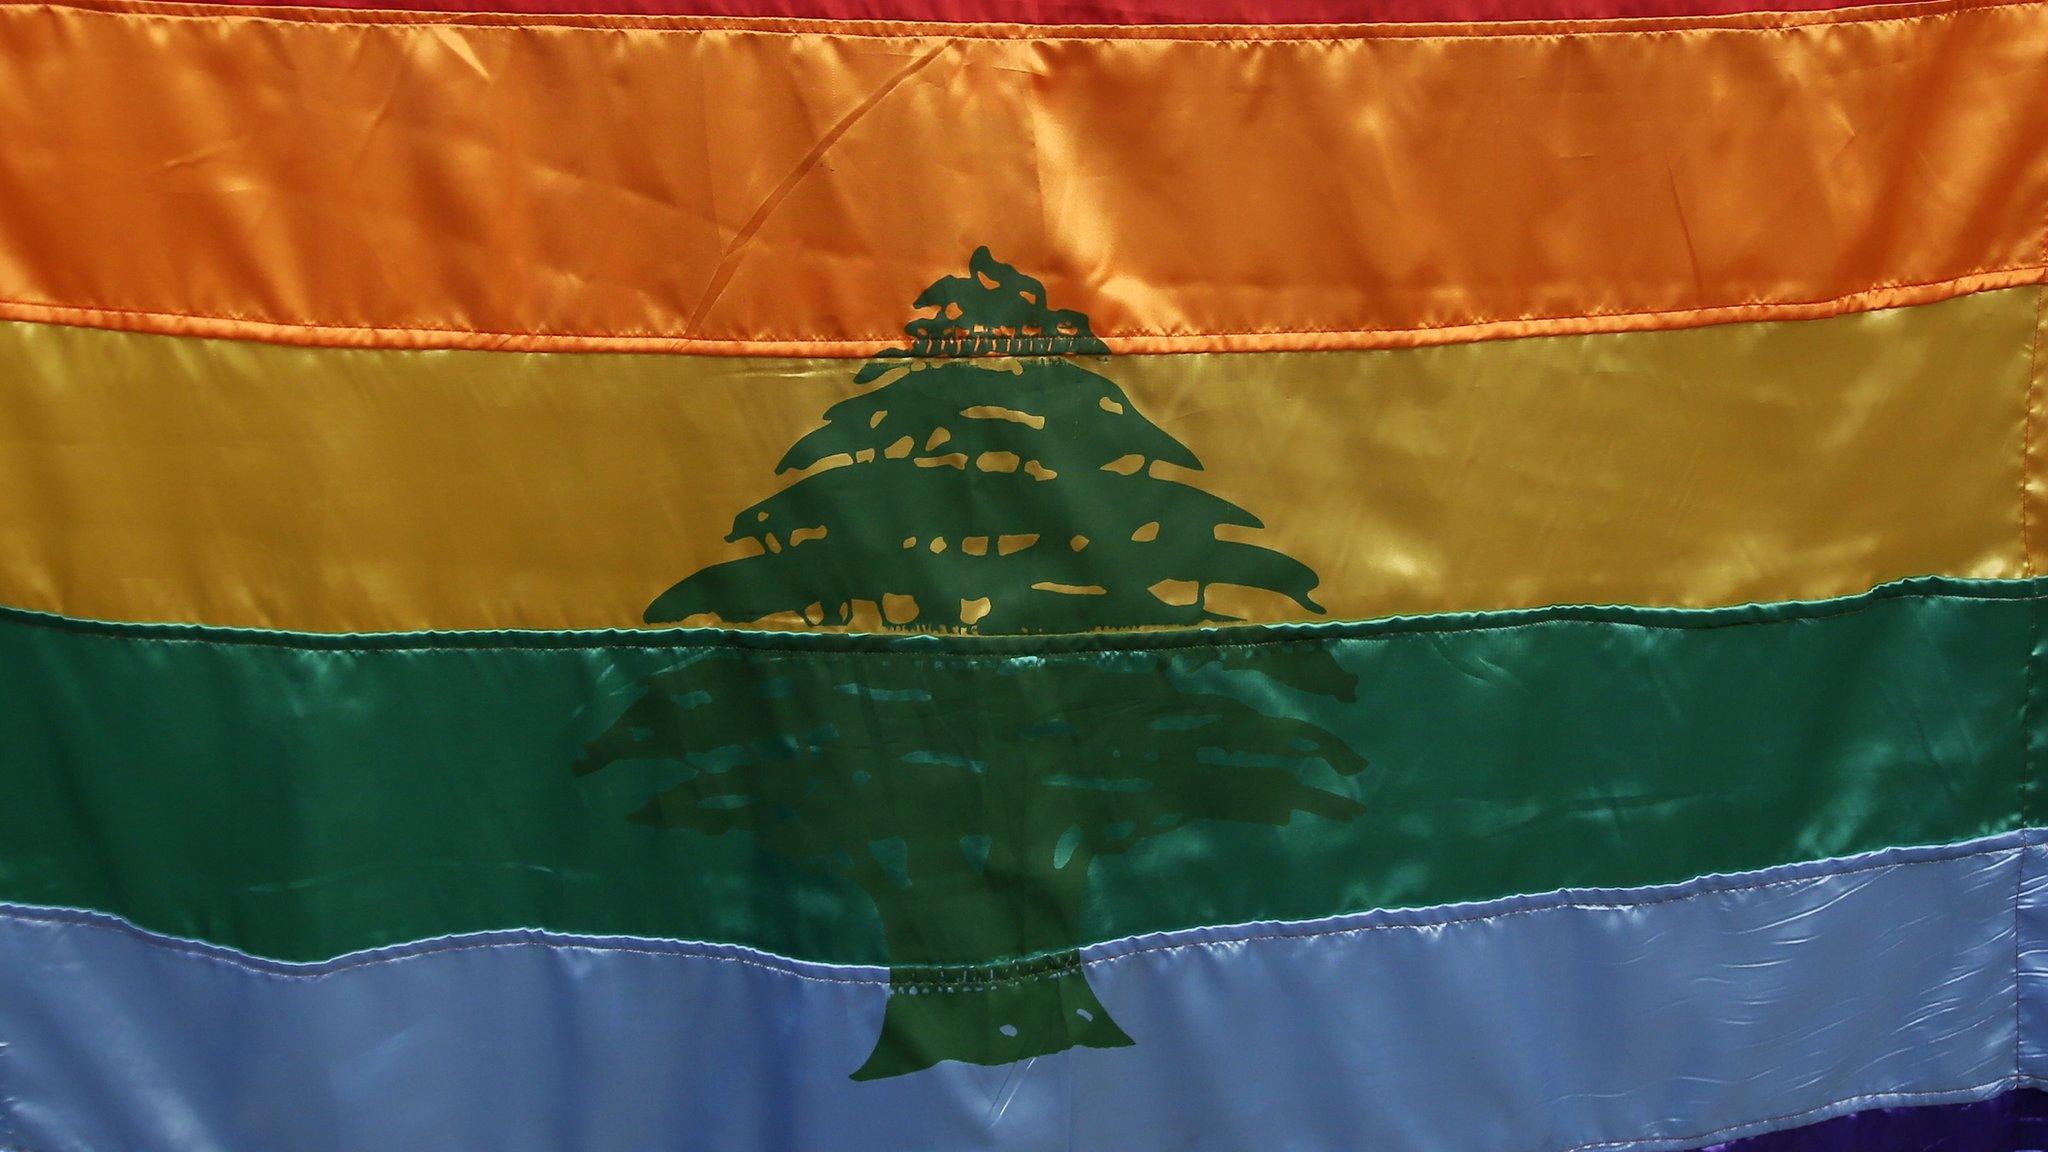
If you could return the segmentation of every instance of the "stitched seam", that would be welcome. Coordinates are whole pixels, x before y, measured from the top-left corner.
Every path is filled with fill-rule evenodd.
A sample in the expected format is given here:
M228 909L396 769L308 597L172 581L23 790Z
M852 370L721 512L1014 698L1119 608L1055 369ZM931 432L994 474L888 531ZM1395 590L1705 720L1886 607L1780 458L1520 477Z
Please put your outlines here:
M1898 290L1957 288L1952 294L1901 307L1923 306L1963 296L2028 286L2048 274L2048 262L1981 268L1945 278L1923 281L1886 281L1834 297L1789 301L1767 300L1666 309L1576 312L1376 328L1266 328L1211 331L1135 328L1097 334L1106 341L1168 339L1192 341L1244 337L1388 337L1439 331L1459 332L1513 324L1567 324L1571 322L1717 315L1749 309L1759 310L1755 317L1734 317L1717 323L1768 322L1771 312L1839 306L1839 311L1815 318L1891 309L1892 305L1857 309L1854 304L1865 297ZM702 337L647 330L512 332L429 324L387 325L326 323L200 312L181 312L0 298L0 309L38 310L45 312L251 325L287 331L466 337L510 342L549 341L658 341L680 346L805 348L877 350L900 345L900 334L846 337ZM1985 288L1967 287L1969 280L2001 276L2024 276L2018 281ZM1675 324L1649 330L1677 330L1691 326ZM13 0L0 0L3 9Z
M1986 1094L1992 1095L2035 1083L2035 1078L2014 1076L1958 1089L1874 1093L1844 1098L1831 1103L1800 1111L1728 1125L1710 1131L1670 1137L1648 1137L1573 1145L1556 1152L1592 1152L1596 1150L1622 1150L1656 1145L1696 1143L1734 1132L1752 1130L1815 1116L1851 1105L1867 1105L1879 1103L1937 1102L1938 1098L1969 1098Z
M2043 284L2037 291L2035 322L2030 337L2028 356L2028 370L2023 396L2019 502L2020 537L2023 576L2030 578L2035 574L2033 559L2030 485L2033 478L2035 455L2035 426L2043 364L2042 355L2043 328L2048 326L2048 284ZM2048 266L2048 223L2044 223L2041 245L2043 266Z
M2022 695L2019 712L2019 776L2015 806L2021 827L2027 827L2032 776L2033 736L2031 715L2035 684L2035 649L2039 647L2041 635L2038 601L2027 603L2027 644L2022 663ZM2029 855L2023 846L2015 864L2015 876L2012 897L2012 961L2013 1077L2018 1078L2022 1073L2025 1049L2024 1022L2023 936L2022 903L2025 893Z
M267 961L221 946L160 935L114 915L71 909L40 909L0 905L0 919L34 923L73 924L118 932L151 946L286 983L318 981L346 972L446 954L536 948L546 948L667 957L743 965L818 983L888 987L893 981L885 971L859 976L837 976L806 970L804 962L767 953L736 957L730 950L754 951L743 945L711 946L683 941L666 948L533 930L525 939L450 938L299 965L281 961ZM2021 853L2034 838L2020 835L2018 842L1970 851L1931 854L1915 860L1875 862L1841 870L1821 870L1778 880L1689 885L1682 891L1636 900L1593 901L1573 900L1488 913L1415 918L1399 923L1234 934L1213 939L1171 941L1065 962L1058 969L977 981L971 988L931 985L933 991L987 990L1063 978L1094 968L1142 956L1188 951L1211 951L1250 943L1331 939L1381 932L1433 931L1449 927L1486 924L1547 912L1623 912L1708 898L1814 885L1833 880ZM921 967L984 970L1044 962L1077 949L975 963L895 966L914 973Z
M1689 609L1571 606L1393 618L1376 621L1240 626L1234 629L1176 629L1129 633L1075 633L975 636L927 634L835 633L731 629L649 629L645 634L596 629L582 634L536 631L337 633L330 634L212 628L205 625L91 620L0 606L0 625L112 639L137 639L223 649L264 648L318 653L540 651L744 651L772 659L830 659L853 656L918 661L977 660L1157 653L1250 651L1427 636L1502 634L1567 625L1594 625L1676 632L1703 632L1854 618L1897 604L1950 602L1962 605L2030 603L2048 598L2048 589L2003 595L1966 590L1919 591L1925 585L1945 586L1939 577L1893 582L1854 596L1815 601L1774 602L1786 615L1749 616L1763 605ZM1257 639L1220 639L1232 631L1314 632ZM445 643L402 642L414 637L447 638ZM2000 580L1989 583L2018 585L2029 582ZM473 642L485 636L499 643Z
M2030 336L2027 379L2023 394L2019 505L2020 542L2023 575L2028 579L2034 576L2031 483L2035 466L2034 436L2042 365L2041 351L2043 326L2048 324L2048 285L2037 291L2035 325ZM2036 690L2036 662L2044 638L2038 602L2027 604L2028 644L2023 656L2022 695L2020 710L2021 767L2016 807L2022 827L2027 825L2034 776L2034 728L2033 703ZM2022 904L2029 856L2022 851L2016 876L2013 900L2013 979L2014 1077L2021 1075L2026 1048L2024 1026L2025 983L2023 969ZM2044 215L2041 244L2043 261L2048 263L2048 215Z
M2031 709L2035 683L2035 650L2040 644L2041 631L2037 601L2027 603L2028 641L2022 664L2022 696L2019 712L2019 776L2015 806L2021 826L2027 827L2031 786L2033 741ZM2011 928L2013 940L2012 963L2013 1076L2016 1080L2023 1071L2025 1049L2024 1018L2023 935L2022 904L2025 892L2029 854L2023 846L2015 864Z
M1941 863L2006 855L2023 856L2024 847L2009 847L1912 861L1877 864L1835 872L1823 872L1797 878L1723 887L1708 887L1679 894L1632 902L1575 902L1409 924L1367 925L1300 933L1274 932L1233 937L1226 940L1165 944L1099 957L1085 958L1081 965L1105 964L1144 955L1198 947L1206 948L1274 940L1307 940L1358 935L1378 931L1406 930L1416 928L1428 930L1474 924L1491 923L1550 910L1616 912L1681 903L1710 896L1741 894L1810 885L1840 878L1883 873Z
M376 11L374 20L358 9L350 19L332 15L348 9L282 9L282 13L204 2L156 5L144 0L68 3L57 0L5 0L0 7L75 11L136 20L235 20L290 25L377 28L436 26L531 29L546 28L683 33L722 32L768 36L804 36L891 40L946 36L998 42L1149 42L1239 45L1277 43L1317 45L1396 40L1429 43L1469 41L1546 41L1585 37L1665 37L1700 33L1774 35L1837 27L1880 27L1949 19L1962 15L2040 7L2042 0L1964 0L1896 5L1913 10L1907 15L1875 15L1895 6L1881 3L1847 9L1579 21L1569 19L1466 24L1449 33L1432 23L1319 25L1053 25L806 20L782 17L660 16L625 14L501 14L419 11ZM1228 27L1229 35L1198 36L1185 33L1199 27Z

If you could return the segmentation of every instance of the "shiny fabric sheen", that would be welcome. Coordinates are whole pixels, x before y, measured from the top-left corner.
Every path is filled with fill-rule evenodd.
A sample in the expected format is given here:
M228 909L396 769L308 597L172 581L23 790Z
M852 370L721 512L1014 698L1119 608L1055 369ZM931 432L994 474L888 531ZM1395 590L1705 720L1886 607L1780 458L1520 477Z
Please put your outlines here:
M1511 1152L1670 1150L1831 1117L1878 1097L1896 1103L1970 1100L2014 1087L2014 904L2040 905L2042 853L2011 836L1948 849L1900 851L1654 889L1563 893L1472 906L1291 925L1250 925L1121 942L1086 951L1087 978L1137 1043L1114 1050L1078 1049L1007 1068L944 1065L893 1081L849 1082L888 994L879 973L624 941L460 937L312 969L290 969L142 933L101 917L0 906L0 1035L8 1036L0 1129L34 1152L218 1152L489 1148L499 1152L637 1152L658 1148L1023 1151L1060 1147L1141 1152L1354 1152L1362 1148Z
M1214 354L1085 359L1205 465L1189 480L1265 521L1256 539L1309 565L1331 619L1585 603L1693 606L1838 596L1911 575L2012 578L2026 570L2016 521L2029 360L2040 290L2014 289L1913 308L1810 321L1509 341L1366 353ZM628 626L673 581L745 551L724 541L738 512L792 480L774 470L785 449L857 388L847 361L319 349L0 323L0 604L95 618L325 631ZM1285 597L1216 590L1214 603L1252 622L1306 618L1309 611Z
M674 632L397 634L347 637L101 625L0 613L0 900L116 912L146 927L296 961L457 932L526 927L746 944L784 955L841 963L999 963L1017 956L903 951L948 947L941 939L883 944L875 901L842 875L763 850L751 833L636 826L626 820L678 766L654 762L578 778L582 750L662 671L710 650L770 677L782 662L818 662L843 685L949 680L1010 664L1042 679L1178 665L1213 691L1249 692L1266 715L1314 724L1368 763L1364 771L1320 786L1363 807L1342 821L1302 812L1279 826L1205 819L1093 862L1068 946L1209 924L1288 920L1577 887L1651 884L1906 844L1944 844L2021 827L2027 753L2044 713L2021 707L2048 677L2028 676L2038 583L1924 581L1842 601L1705 611L1611 609L1475 615L1319 628L1013 639ZM957 704L920 721L878 718L842 735L898 771L898 753L927 746L917 726L975 727ZM1350 699L1283 688L1293 651L1319 644L1357 687ZM982 895L1025 905L1044 889L1027 876ZM1188 665L1224 651L1235 662L1223 673ZM1006 803L991 785L979 808Z
M1029 23L1033 24L1376 23L1415 21L1513 21L1704 15L1767 10L1792 11L1855 6L1835 0L1241 0L407 0L403 5L362 0L315 0L311 6L348 8L399 7L425 11L470 11L564 13L579 12L648 15L697 15L805 19Z
M1875 1108L1808 1125L1712 1145L1701 1152L2040 1152L2048 1147L2048 1094L2035 1087L1964 1103L1907 1107Z
M1038 277L1118 352L1384 346L1510 335L1821 315L2040 281L2048 181L2048 4L1962 2L1723 18L1704 26L1602 25L1501 33L1486 25L1250 29L1218 26L1047 36L1018 25L847 26L195 7L0 4L0 316L319 343L864 355L895 340L906 301L980 245Z

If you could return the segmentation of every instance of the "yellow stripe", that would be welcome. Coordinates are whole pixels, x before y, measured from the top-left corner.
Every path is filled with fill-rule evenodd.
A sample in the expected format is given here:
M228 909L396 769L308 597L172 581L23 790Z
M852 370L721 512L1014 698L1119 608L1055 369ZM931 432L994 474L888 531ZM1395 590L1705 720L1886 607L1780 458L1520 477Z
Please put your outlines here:
M1592 601L1688 606L1835 596L1908 575L2020 576L2021 439L2037 293L2019 288L1914 308L1817 320L1378 351L1121 357L1099 365L1143 412L1206 465L1187 479L1265 519L1251 538L1306 562L1322 579L1314 598L1335 618ZM81 616L323 630L632 626L653 597L694 570L743 551L722 541L737 513L788 482L773 466L830 404L857 392L848 361L305 348L10 323L0 331L0 602ZM1244 593L1224 600L1258 619L1306 618L1292 601Z
M104 2L96 6L0 5L0 317L335 345L682 351L858 357L896 337L906 303L980 245L1035 277L1120 353L1400 346L1488 337L1820 316L2040 281L2048 179L2048 4L1962 0L1827 13L1529 28L1041 30L582 18L553 20Z

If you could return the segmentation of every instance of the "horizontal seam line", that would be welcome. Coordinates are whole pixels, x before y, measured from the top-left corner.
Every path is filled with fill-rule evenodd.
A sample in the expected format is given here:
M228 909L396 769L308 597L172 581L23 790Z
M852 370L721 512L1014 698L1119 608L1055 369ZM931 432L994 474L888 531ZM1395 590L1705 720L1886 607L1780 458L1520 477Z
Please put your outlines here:
M1901 869L2008 855L2017 857L2027 849L2027 830L1999 834L2000 839L2012 838L2018 842L1999 847L1947 854L1932 854L1915 860L1878 862L1841 870L1815 869L1808 875L1750 883L1701 884L1687 891L1635 901L1569 901L1485 914L1414 921L1409 923L1336 927L1323 931L1279 932L1237 936L1211 941L1171 943L1083 959L1081 966L1110 963L1144 955L1200 947L1215 947L1274 940L1312 940L1394 930L1426 930L1485 923L1553 911L1626 911L1687 902L1703 898L1809 885L1842 878L1892 872Z
M1898 1102L1962 1096L1980 1093L1996 1093L2040 1084L2040 1078L2024 1073L1961 1088L1868 1093L1844 1098L1797 1112L1728 1124L1709 1131L1669 1137L1646 1137L1577 1144L1555 1152L1591 1152L1596 1149L1619 1150L1657 1144L1698 1142L1732 1132L1799 1119L1851 1105L1883 1101Z
M0 8L62 9L131 19L238 20L305 26L396 28L432 25L514 29L551 28L682 33L714 31L773 36L810 36L884 40L950 37L991 42L1155 42L1235 45L1277 43L1323 44L1397 40L1426 42L1549 40L1580 37L1683 35L1704 32L1728 34L1785 34L1800 30L1916 23L1967 14L2039 7L2043 0L1980 0L1957 3L1901 3L1895 6L1922 9L1909 15L1881 15L1892 5L1878 4L1795 11L1760 11L1673 17L1604 18L1514 21L1500 31L1473 23L1459 24L1459 32L1419 31L1439 22L1250 25L1184 24L1132 25L1036 25L991 22L839 21L800 18L576 13L472 13L400 9L295 8L281 5L279 13L231 4L188 3L159 6L146 3L65 3L60 0L3 0ZM1230 28L1231 34L1204 37L1171 33L1197 27ZM354 20L327 15L341 12L356 13ZM378 20L360 18L369 11L385 17Z
M0 903L0 920L80 926L123 934L154 948L209 961L255 975L286 982L316 981L358 970L465 952L540 949L642 955L743 965L811 982L884 988L892 986L891 976L829 976L805 969L841 966L760 952L748 946L679 941L667 948L604 942L609 939L530 929L495 930L503 939L476 939L491 932L412 944L399 944L324 961L299 962L268 960L231 947L154 932L115 914L79 909L48 908ZM1412 919L1399 923L1341 926L1292 932L1269 931L1164 943L1081 958L1048 971L958 985L902 984L936 992L983 991L1084 974L1088 969L1161 953L1204 951L1279 940L1309 941L1396 931L1429 931L1551 912L1620 912L1722 896L1817 884L1832 880L1991 857L2020 857L2036 839L2037 828L1996 834L2000 846L1963 850L1965 844L1929 848L1917 859L1879 861L1832 871L1815 862L1779 866L1810 869L1805 875L1744 883L1736 876L1716 885L1699 879L1658 887L1687 889L1633 901L1564 901L1482 914ZM904 963L889 969L916 972L919 968L988 969L1042 962L1057 952L997 960L951 964ZM1114 947L1112 943L1081 946L1073 951ZM735 950L756 953L748 956L731 955ZM886 968L880 964L843 967Z
M519 342L564 342L642 341L688 346L787 348L879 349L896 346L899 335L832 337L710 337L642 330L513 332L432 324L386 325L270 319L240 315L173 311L0 298L0 309L34 310L81 316L140 317L168 321L182 320L311 333L324 331L401 336L466 336L484 340ZM1469 320L1402 327L1261 329L1193 331L1123 329L1096 334L1103 340L1225 340L1254 337L1394 337L1443 331L1454 332L1516 324L1568 324L1572 322L1716 314L1747 309L1780 310L1844 305L1871 294L1899 290L1941 288L1988 276L2030 274L2037 279L2048 272L2048 265L2031 263L1977 269L1935 280L1881 282L1833 297L1799 300L1759 300L1664 309L1596 311ZM2012 284L1960 290L1940 300L1863 309L1843 308L1839 315L1923 306L1968 295L2027 286L2029 279ZM1694 325L1670 324L1668 330L1770 321L1767 313L1751 318L1732 318ZM222 338L261 340L260 336Z
M823 659L852 656L909 659L987 659L1187 651L1236 651L1374 641L1425 635L1489 634L1568 624L1604 625L1679 632L1701 632L1856 617L1895 603L1946 601L1964 604L2032 603L2048 599L2048 590L2000 594L1952 588L1935 577L1883 584L1857 595L1814 601L1786 601L1708 608L1569 606L1389 618L1351 623L1291 623L1129 633L1074 633L977 637L876 633L819 633L721 629L651 629L644 633L592 629L583 640L574 633L504 630L487 632L299 633L274 630L217 628L200 624L101 621L0 606L0 624L49 632L225 648L261 648L337 654L510 651L745 651L775 658ZM2048 580L2042 577L1990 582L2037 588ZM453 638L488 635L502 643L462 643ZM1241 635L1262 630L1288 633L1259 640ZM446 643L421 643L425 638L450 638Z

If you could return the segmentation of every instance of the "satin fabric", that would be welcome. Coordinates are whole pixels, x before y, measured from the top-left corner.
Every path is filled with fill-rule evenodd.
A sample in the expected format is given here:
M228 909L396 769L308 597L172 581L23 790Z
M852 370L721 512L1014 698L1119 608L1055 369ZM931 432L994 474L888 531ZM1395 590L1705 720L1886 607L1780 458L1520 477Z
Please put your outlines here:
M1510 21L1688 16L1757 11L1791 11L1862 6L1837 0L1553 0L1247 0L508 0L410 0L402 5L354 0L316 0L309 6L353 8L398 7L427 11L472 11L558 13L579 12L648 15L703 15L759 18L1064 24L1361 23L1423 21Z
M1713 1145L1701 1152L2037 1152L2048 1147L2048 1093L2030 1087L1985 1099L1955 1104L1876 1108L1800 1127Z
M1367 765L1349 776L1308 772L1330 802L1281 822L1204 819L1093 862L1066 946L1194 926L1426 905L1575 886L1649 884L1904 844L1949 843L2022 826L2026 744L2041 739L2031 705L2035 584L1928 582L1820 604L1700 611L1614 609L1448 617L1341 627L1044 639L896 640L747 633L467 633L337 637L101 625L6 613L0 627L0 833L0 899L111 911L147 927L296 961L457 932L523 927L738 943L807 959L854 963L1003 963L1019 956L960 952L940 937L884 941L876 901L844 876L766 847L752 832L641 826L627 818L683 772L659 757L580 777L585 750L660 673L708 650L743 661L765 682L790 662L815 661L847 688L987 678L1008 668L1015 684L1160 668L1210 692L1233 693L1275 719L1312 724ZM973 694L902 722L883 714L839 735L873 752L873 773L910 771L934 729L976 729ZM989 886L974 910L1001 912L1040 883L1023 874ZM922 836L936 814L909 804L889 834ZM1353 693L1304 686L1317 659ZM1156 713L1134 709L1132 744ZM718 697L709 709L771 705ZM1013 804L992 784L981 805Z
M2017 912L2015 925L2022 942L2016 958L2022 995L2017 1006L2020 1041L2016 1071L2048 1088L2048 909L2026 904ZM2038 810L2040 783L2038 779L2029 779L2025 808L2030 812ZM2043 703L2037 690L2029 688L2030 708L2039 708ZM2040 755L2041 745L2037 741L2032 754Z
M1320 579L1315 599L1330 619L1596 602L1688 606L1840 596L1904 576L2018 577L2026 568L2015 521L2035 289L1818 321L1499 342L1368 353L1186 355L1084 359L1205 466L1185 481L1248 510L1267 526L1249 537L1306 563ZM738 512L793 480L774 471L784 451L859 387L846 361L312 349L0 323L0 603L85 617L327 631L634 626L659 592L701 567L745 554L725 539ZM1309 608L1278 595L1218 589L1211 603L1249 621L1315 618Z
M599 17L455 16L110 3L0 8L0 316L313 343L863 355L894 341L909 301L979 246L1045 282L1059 307L1082 309L1117 352L1359 347L1828 314L2040 281L2048 171L2048 4L1967 2L1724 18L1708 26L1615 24L1501 31L1488 25L1142 29L1043 37L1024 25L839 26Z
M2039 907L2043 853L2010 836L1941 850L1904 850L1662 888L1550 894L1481 905L1291 925L1259 924L1119 942L1085 953L1086 977L1137 1043L1115 1050L1076 1050L1001 1069L947 1063L911 1077L850 1082L889 992L878 973L636 941L458 937L314 968L288 968L140 932L100 916L0 907L0 1032L8 1038L0 1127L35 1152L288 1148L298 1152L446 1147L539 1150L738 1149L1179 1150L1437 1148L1473 1152L1676 1149L1825 1118L1869 1104L1965 1101L2014 1087L2014 902Z

